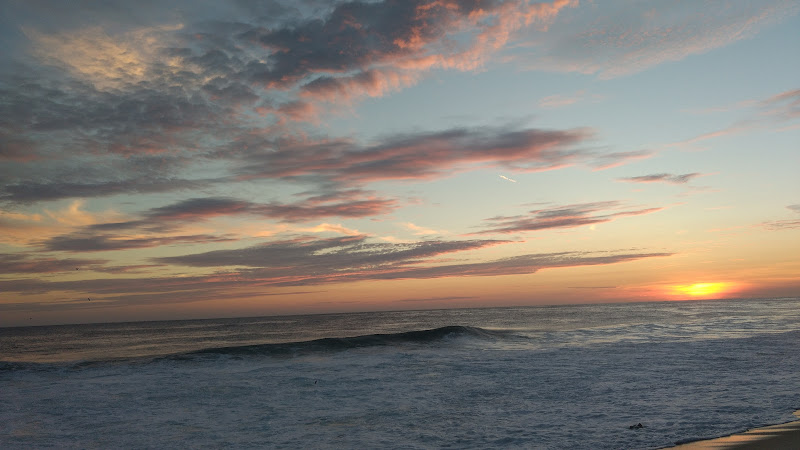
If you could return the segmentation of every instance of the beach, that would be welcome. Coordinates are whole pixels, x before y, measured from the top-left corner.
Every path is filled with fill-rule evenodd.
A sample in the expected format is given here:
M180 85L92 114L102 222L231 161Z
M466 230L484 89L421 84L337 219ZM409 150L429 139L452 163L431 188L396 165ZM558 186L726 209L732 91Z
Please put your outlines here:
M795 450L800 449L800 420L792 422L770 426L757 428L740 433L715 439L696 441L674 447L681 450L760 450L766 449L775 450ZM800 417L800 411L796 411L794 415Z

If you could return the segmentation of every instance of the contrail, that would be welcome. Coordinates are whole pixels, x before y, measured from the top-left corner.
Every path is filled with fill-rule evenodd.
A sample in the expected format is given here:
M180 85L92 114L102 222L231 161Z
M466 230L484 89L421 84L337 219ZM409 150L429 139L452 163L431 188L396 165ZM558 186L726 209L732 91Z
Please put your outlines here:
M513 179L507 177L503 175L499 175L499 177L511 182L516 183L517 183L517 181Z

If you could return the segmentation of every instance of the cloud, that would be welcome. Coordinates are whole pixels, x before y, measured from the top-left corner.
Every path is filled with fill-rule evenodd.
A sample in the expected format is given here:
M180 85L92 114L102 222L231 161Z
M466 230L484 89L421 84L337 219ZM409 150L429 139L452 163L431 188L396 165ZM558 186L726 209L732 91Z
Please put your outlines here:
M64 32L53 34L46 34L30 28L22 28L23 33L33 42L33 54L48 63L64 67L77 77L88 80L99 89L108 90L143 81L156 69L152 67L154 57L151 53L161 34L166 31L172 31L183 28L179 25L171 27L157 27L149 29L142 29L111 37L99 26L90 27L71 32Z
M600 153L594 153L587 164L595 170L603 170L621 166L626 164L631 161L650 158L656 154L656 152L648 150L635 150L635 151Z
M318 225L310 228L304 228L298 231L310 232L315 233L331 232L349 236L360 236L365 234L358 231L358 230L347 228L340 224L322 223Z
M120 304L174 303L216 298L223 293L227 296L271 295L276 293L263 289L371 280L422 279L471 276L494 276L528 274L549 268L612 264L647 258L671 256L667 253L570 252L529 254L481 262L443 263L436 258L452 253L479 249L510 242L497 240L429 241L405 244L372 243L364 236L344 236L325 239L303 237L233 250L223 250L172 257L154 258L155 263L185 265L195 267L212 267L219 270L214 274L197 276L130 278L103 278L74 281L50 281L26 279L0 281L0 290L30 295L51 292L74 292L78 296L89 295L107 305ZM218 271L224 267L240 267L235 271ZM258 287L259 293L250 292Z
M572 228L608 222L623 217L647 214L659 211L664 208L649 208L612 212L622 206L619 202L613 201L603 202L583 203L529 211L527 215L493 217L485 220L490 223L486 229L471 234L477 235L482 234L504 234L565 228Z
M673 184L684 184L699 176L703 175L699 173L692 173L676 175L665 173L661 173L657 174L654 174L642 176L619 178L616 180L620 181L642 183L663 182Z
M58 24L30 22L37 14L22 4L9 8L8 15L24 21L22 30L32 56L2 61L6 67L0 89L4 101L0 106L0 140L5 143L1 157L22 161L58 152L73 155L85 152L129 155L154 154L177 150L208 151L251 131L267 126L316 117L321 107L313 102L340 102L363 96L378 96L413 84L432 68L474 70L508 41L509 33L526 25L547 25L563 9L577 2L558 0L549 5L521 0L449 3L416 0L404 1L388 0L375 2L322 3L318 5L272 2L268 8L242 4L208 6L179 0L167 12L151 5L131 13L129 5L112 2L83 15L65 11ZM57 2L46 2L55 10L63 10Z
M542 98L539 102L539 107L550 109L566 107L577 103L586 101L587 99L595 102L603 99L605 96L594 94L596 95L588 95L584 89L568 95L555 94Z
M525 29L546 29L568 10L577 10L577 0L538 2L515 0L490 2L386 1L368 2L272 2L262 5L233 2L212 7L178 0L167 13L154 3L131 10L128 4L113 1L81 14L64 9L58 2L44 2L58 13L59 21L47 22L29 6L19 3L9 10L10 23L24 30L15 38L28 40L1 61L7 69L0 76L0 158L13 163L0 169L0 200L24 204L62 199L214 189L248 180L290 177L295 180L356 186L385 179L428 179L459 171L490 167L519 171L549 170L581 162L600 168L623 163L629 155L608 155L576 149L593 136L590 129L549 130L507 127L466 129L462 128L390 136L378 144L366 145L339 138L310 140L306 120L319 120L327 110L364 96L379 96L415 84L433 69L479 70ZM293 222L318 215L316 211L274 207L274 212ZM362 211L388 207L367 199ZM336 215L361 214L343 204ZM424 159L425 149L430 149L431 162ZM18 55L25 48L31 55Z
M123 215L113 210L98 212L84 209L85 202L81 200L73 200L64 207L50 209L45 207L35 213L21 213L0 210L0 241L16 246L26 246L52 236L56 236L81 227L91 227L97 224L117 220Z
M762 225L767 229L775 231L800 228L800 220L796 219L790 219L786 220L781 220L768 222L764 222Z
M397 202L391 199L377 198L359 198L358 195L364 195L364 191L352 190L343 193L331 193L324 196L317 196L298 202L288 204L275 202L263 204L229 198L196 198L184 200L167 206L150 209L145 215L149 221L163 222L178 221L201 220L217 216L252 215L288 222L299 222L334 216L356 218L379 215L390 212L397 207Z
M764 222L760 225L769 230L776 231L792 229L796 229L800 228L800 219L784 219L786 220L781 220ZM795 213L800 213L800 204L795 204L789 205L786 208Z
M735 135L756 130L762 130L772 124L783 124L800 119L800 88L779 93L766 98L758 100L750 99L738 102L732 106L716 107L704 112L716 112L734 110L745 110L746 116L726 127L709 132L703 133L694 137L670 144L670 146L685 146L708 140ZM790 124L787 128L775 130L780 131L796 128Z
M693 2L677 3L632 3L622 0L611 0L596 5L588 3L577 9L565 10L546 34L525 30L523 35L515 39L520 48L512 53L512 58L525 61L530 69L596 74L599 78L608 79L637 73L667 62L678 61L692 55L702 54L752 36L764 29L800 11L800 6L792 0L771 0L754 3L735 0L698 4ZM523 45L534 41L537 46Z
M399 303L410 303L425 302L423 303L436 302L461 301L464 300L476 299L479 297L471 296L448 296L444 297L439 297L417 298L410 298L393 301Z
M288 222L300 222L331 216L355 218L375 216L387 213L397 208L396 201L388 199L364 199L341 203L317 205L287 204L281 204L277 203L256 207L257 213L266 217L275 218Z
M516 129L482 127L478 128L455 128L442 131L395 135L385 139L382 143L370 146L362 146L348 140L340 139L332 141L312 142L285 141L275 151L255 153L248 156L248 162L240 170L241 176L267 178L314 177L320 181L329 181L351 185L382 180L428 179L461 170L491 167L499 167L521 171L545 170L571 164L582 154L572 147L590 138L593 133L585 129L560 130Z
M417 73L436 67L469 70L476 68L508 41L510 34L524 26L538 23L546 27L563 8L575 6L578 2L561 0L543 4L525 1L471 2L434 2L413 0L401 1L388 0L368 3L341 3L331 8L324 18L302 21L287 27L253 29L241 34L250 42L256 43L271 51L264 64L253 64L249 73L251 80L269 87L282 87L301 84L303 93L328 99L332 96L345 99L353 95L381 95L388 90L413 83Z
M762 114L783 120L800 119L800 89L794 89L777 94L760 102L762 109Z
M396 200L377 198L360 198L370 192L358 190L349 190L310 197L304 201L289 204L273 203L262 204L225 197L191 198L160 207L151 208L132 220L98 222L93 216L74 225L85 225L77 230L40 241L41 246L50 251L67 251L76 252L117 250L153 247L178 244L223 242L235 240L233 236L221 236L206 234L181 234L185 227L218 217L247 216L264 218L281 222L304 222L330 217L362 218L385 214L397 208ZM316 232L330 231L344 234L358 234L340 225L322 224L306 230Z
M420 259L433 257L449 252L478 248L500 242L433 242L423 245L395 247L391 244L382 244L375 247L361 248L362 240L357 238L352 240L295 241L271 244L272 249L284 252L294 264L297 257L311 264L298 267L280 263L278 255L271 255L260 247L252 247L226 253L212 252L185 256L170 262L205 267L215 261L231 265L246 265L257 264L258 268L204 276L129 278L115 278L74 281L46 281L29 279L0 281L0 290L30 295L51 292L74 292L76 296L89 295L106 305L123 304L179 303L214 299L223 294L227 297L265 296L277 294L265 288L279 289L283 287L313 286L334 283L373 280L427 279L448 277L493 276L531 274L544 269L613 264L649 258L671 256L671 253L618 253L608 252L592 253L572 252L529 254L489 261L457 264L422 265ZM317 252L324 257L318 263L301 255ZM19 303L7 305L0 304L0 309L19 308ZM63 302L56 302L53 307L65 306Z
M112 196L116 194L151 193L166 192L196 188L206 184L201 181L179 180L157 180L135 179L137 180L112 181L92 183L65 182L8 184L0 187L0 200L18 203L31 203L72 198L86 198Z
M84 232L78 232L70 234L52 237L40 243L48 251L85 252L108 251L147 248L167 245L188 244L196 244L235 241L233 238L203 234L199 235L184 235L141 237L129 237L107 234L92 234Z
M413 232L414 235L422 236L423 235L428 235L445 234L433 229L422 227L410 222L400 224L405 228Z
M747 120L743 121L740 121L725 128L701 134L692 138L677 142L670 145L677 146L685 146L712 139L740 134L754 129L757 125L751 120Z
M497 276L531 274L543 269L553 268L574 267L592 265L605 265L631 261L646 258L672 256L672 253L645 253L619 254L595 256L587 253L575 252L564 252L562 253L536 254L523 255L481 263L475 263L444 265L440 266L412 268L402 271L388 272L380 274L369 274L369 279L418 279L469 276Z
M361 235L323 239L303 238L272 242L257 246L234 250L221 250L183 256L156 258L155 262L202 267L240 266L267 269L274 275L288 275L301 276L321 271L334 273L345 270L355 270L369 267L390 265L400 263L406 264L418 260L458 251L472 250L484 247L509 242L500 240L438 241L425 241L405 244L373 243L367 242L367 236Z
M66 258L62 259L50 257L33 257L29 255L21 254L0 254L0 273L6 274L23 273L29 273L40 274L66 272L73 272L79 269L84 269L88 267L92 270L98 270L98 266L102 266L108 262L107 260L95 259L82 259Z

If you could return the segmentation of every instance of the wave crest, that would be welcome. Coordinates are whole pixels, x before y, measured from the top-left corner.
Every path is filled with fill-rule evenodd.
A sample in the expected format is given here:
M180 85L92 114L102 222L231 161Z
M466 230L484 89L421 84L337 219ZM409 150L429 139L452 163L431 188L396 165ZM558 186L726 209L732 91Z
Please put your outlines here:
M297 356L306 354L334 352L360 348L390 346L409 344L432 344L445 339L461 337L468 337L482 339L496 339L502 337L502 332L467 326L447 326L433 329L386 334L375 334L337 338L324 338L307 341L297 342L220 347L203 349L169 357L171 359L181 359L207 355L220 355L244 357L253 355L276 356Z

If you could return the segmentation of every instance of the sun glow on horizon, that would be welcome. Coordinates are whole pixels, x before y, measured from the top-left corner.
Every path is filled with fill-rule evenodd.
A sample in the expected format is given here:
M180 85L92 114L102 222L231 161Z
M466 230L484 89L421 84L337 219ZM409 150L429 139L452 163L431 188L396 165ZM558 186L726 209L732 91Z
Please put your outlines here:
M671 292L675 295L682 296L688 296L692 298L702 298L721 297L731 292L732 288L734 287L732 283L722 282L703 282L684 285L675 285L670 287Z

